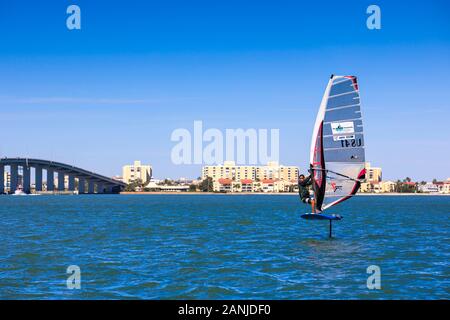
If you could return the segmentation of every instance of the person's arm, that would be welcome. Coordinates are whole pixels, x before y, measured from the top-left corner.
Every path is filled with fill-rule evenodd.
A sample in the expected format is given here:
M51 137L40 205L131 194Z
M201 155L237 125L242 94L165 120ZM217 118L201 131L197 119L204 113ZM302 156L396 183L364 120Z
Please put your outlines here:
M306 186L311 185L312 185L312 182L311 175L309 176L305 179L305 184Z

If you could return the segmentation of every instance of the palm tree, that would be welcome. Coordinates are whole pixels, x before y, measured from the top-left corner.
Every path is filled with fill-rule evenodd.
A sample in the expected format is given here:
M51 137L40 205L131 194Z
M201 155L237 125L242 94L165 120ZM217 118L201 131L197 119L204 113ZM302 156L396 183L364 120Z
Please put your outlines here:
M127 185L124 190L130 192L136 191L137 188L141 188L142 189L144 185L141 179L140 180L139 178L132 181L128 184Z
M213 190L213 179L210 177L208 177L202 181L200 185L200 187L201 191L206 192L212 192Z
M395 186L395 192L401 192L401 187L402 183L400 179L398 179Z

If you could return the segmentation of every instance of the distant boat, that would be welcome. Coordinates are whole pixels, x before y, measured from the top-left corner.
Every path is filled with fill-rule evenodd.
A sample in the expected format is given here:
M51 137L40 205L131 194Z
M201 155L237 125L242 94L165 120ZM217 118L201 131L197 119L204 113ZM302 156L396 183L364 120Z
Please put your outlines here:
M41 194L28 194L24 192L22 186L18 186L18 187L12 195L15 196L38 196Z
M18 187L12 195L17 196L25 196L28 194L24 192L22 187L20 186L18 186Z

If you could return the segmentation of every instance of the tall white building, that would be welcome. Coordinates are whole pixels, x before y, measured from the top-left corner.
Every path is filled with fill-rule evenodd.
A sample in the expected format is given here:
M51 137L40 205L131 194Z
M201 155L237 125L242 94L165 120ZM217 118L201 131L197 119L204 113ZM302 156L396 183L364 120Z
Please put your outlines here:
M366 172L366 176L365 180L368 182L381 182L382 180L382 169L379 167L372 167L370 163L368 162L365 163Z
M234 181L238 181L242 179L256 181L256 180L260 181L264 179L271 179L297 182L298 176L298 168L294 166L283 166L278 164L278 162L269 162L266 166L244 165L236 165L234 161L225 161L223 165L209 166L204 166L202 169L202 178L203 180L210 176L215 181L219 179L231 179Z
M266 166L244 165L236 165L234 161L225 161L223 165L209 166L202 167L202 180L210 177L213 181L213 190L219 192L281 192L288 191L297 185L298 175L298 168L294 166L285 166L281 165L277 162L269 162Z
M134 161L134 164L130 165L127 165L123 166L122 171L122 176L123 182L128 183L129 183L135 180L139 179L145 184L149 182L151 178L152 174L152 167L149 165L145 165L141 164L141 161Z

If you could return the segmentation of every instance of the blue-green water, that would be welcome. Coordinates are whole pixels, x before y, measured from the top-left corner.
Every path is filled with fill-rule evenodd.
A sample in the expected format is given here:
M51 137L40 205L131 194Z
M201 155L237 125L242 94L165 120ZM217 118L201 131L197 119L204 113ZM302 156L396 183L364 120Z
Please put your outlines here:
M333 212L344 216L344 220L334 223L335 239L327 239L328 225L327 221L305 221L298 216L309 208L299 203L296 196L256 195L249 196L197 195L100 195L88 196L0 197L0 232L2 239L0 250L0 298L7 299L29 298L84 299L120 299L124 298L175 299L189 298L222 299L254 298L265 299L450 299L450 227L450 197L428 196L383 196L357 197L337 207ZM81 270L81 290L69 290L66 286L66 267L77 264ZM366 268L371 265L378 265L381 271L381 290L369 290L366 285L367 277Z

